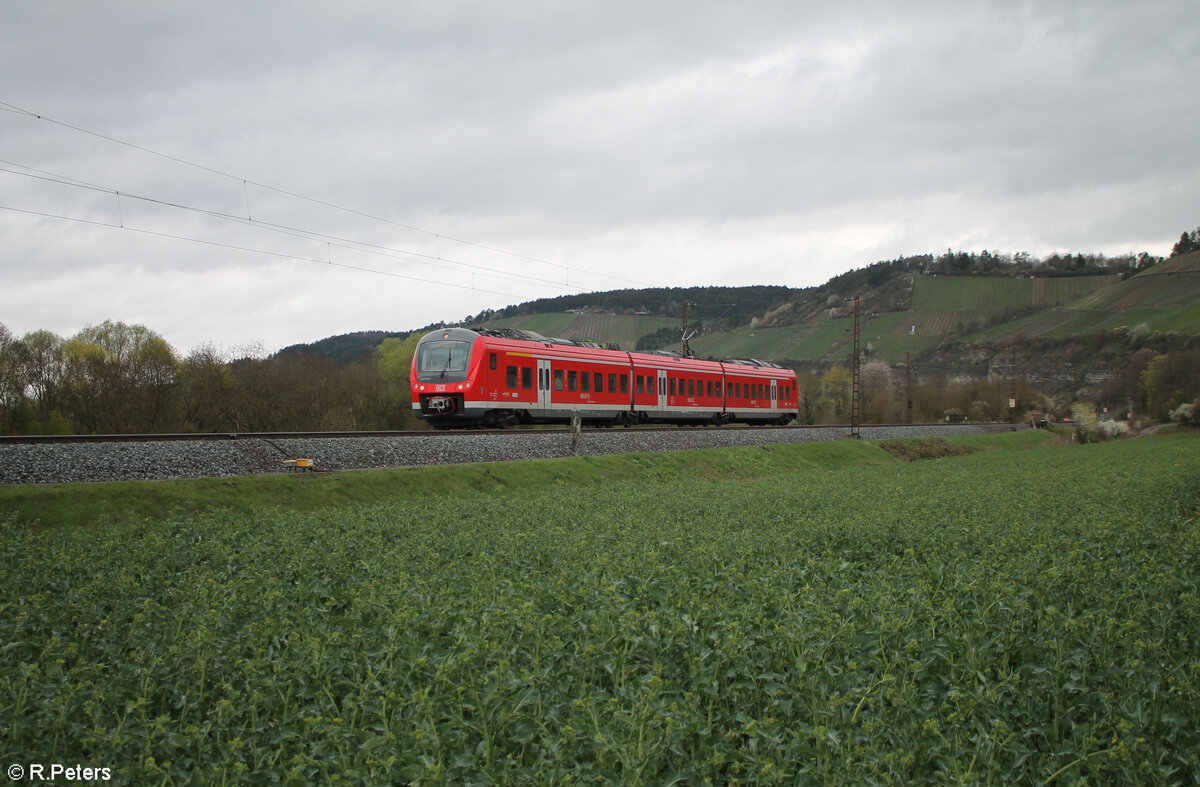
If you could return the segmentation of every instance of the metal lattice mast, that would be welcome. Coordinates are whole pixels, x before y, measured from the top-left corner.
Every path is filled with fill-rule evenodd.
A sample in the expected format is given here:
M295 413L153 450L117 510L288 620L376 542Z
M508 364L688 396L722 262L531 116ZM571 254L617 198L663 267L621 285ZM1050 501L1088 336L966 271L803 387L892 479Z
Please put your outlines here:
M912 377L911 356L911 352L906 352L906 423L911 424L912 420L913 401L912 394Z
M1010 424L1013 431L1016 431L1016 420L1015 420L1017 401L1016 353L1016 348L1014 344L1011 351L1010 370L1010 387L1009 408Z
M861 414L861 362L860 339L860 296L854 296L854 323L852 373L851 429L851 437L860 438Z
M688 302L684 301L682 307L681 356L689 358L695 357L692 351L689 343L691 336L688 331Z

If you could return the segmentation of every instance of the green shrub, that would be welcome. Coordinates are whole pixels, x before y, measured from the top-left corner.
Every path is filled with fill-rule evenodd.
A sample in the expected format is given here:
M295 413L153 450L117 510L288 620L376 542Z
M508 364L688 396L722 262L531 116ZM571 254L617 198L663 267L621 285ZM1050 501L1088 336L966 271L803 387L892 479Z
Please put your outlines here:
M1101 435L1099 426L1100 422L1093 405L1082 403L1071 404L1071 414L1075 429L1076 440L1080 443L1094 443L1099 441Z
M1170 412L1170 419L1174 422L1182 426L1200 426L1200 398L1196 401L1182 404Z

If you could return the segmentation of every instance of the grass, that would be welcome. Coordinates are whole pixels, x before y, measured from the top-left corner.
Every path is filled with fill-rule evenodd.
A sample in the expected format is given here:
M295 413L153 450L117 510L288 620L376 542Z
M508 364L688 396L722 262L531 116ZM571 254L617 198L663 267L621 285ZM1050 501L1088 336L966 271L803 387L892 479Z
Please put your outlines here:
M0 486L0 515L8 515L17 523L38 523L42 526L91 526L116 519L162 519L176 512L222 511L246 513L266 507L301 512L345 505L534 490L556 482L581 485L612 484L685 474L707 479L756 477L805 469L836 470L847 466L887 461L888 456L868 443L839 442L604 456L309 474L282 474L221 479Z
M739 328L732 331L699 336L690 343L697 355L724 358L753 357L763 359L815 359L825 357L835 347L846 342L853 324L853 319L817 319L799 326L760 328Z
M1049 307L1068 303L1118 282L1116 276L1065 277L1031 279L1025 278L991 277L920 276L914 282L913 311L945 311L984 312L1025 309L1036 306Z
M247 513L267 507L303 513L350 504L422 500L430 497L480 495L538 489L554 483L584 485L617 484L646 479L688 475L707 480L754 478L805 470L829 471L890 461L888 454L869 442L841 441L750 447L409 468L249 476L233 478L28 485L0 485L0 516L9 516L12 522L51 527L91 526L118 519L163 519L177 512L221 511ZM1046 438L1040 433L1025 433L962 438L983 447L1028 446Z
M1085 446L1046 446L1037 432L946 442L992 449L910 464L865 441L545 463L542 482L495 464L458 480L427 476L424 496L296 511L276 507L117 518L90 527L5 525L0 543L0 669L6 762L76 762L110 767L119 782L729 783L1184 783L1200 777L1200 437L1185 435ZM329 481L318 476L300 482L317 489Z

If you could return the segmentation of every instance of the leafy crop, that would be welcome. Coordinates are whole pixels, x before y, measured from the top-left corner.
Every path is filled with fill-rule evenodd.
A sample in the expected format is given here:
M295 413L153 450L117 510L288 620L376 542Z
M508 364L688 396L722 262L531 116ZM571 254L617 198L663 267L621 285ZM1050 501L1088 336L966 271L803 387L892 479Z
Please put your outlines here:
M1200 780L1200 450L1187 436L970 456L742 482L666 479L599 489L559 485L539 493L338 508L324 512L181 515L165 523L119 522L91 528L3 529L0 673L4 762L77 762L113 768L114 776L130 782L583 782L1076 782L1179 783Z

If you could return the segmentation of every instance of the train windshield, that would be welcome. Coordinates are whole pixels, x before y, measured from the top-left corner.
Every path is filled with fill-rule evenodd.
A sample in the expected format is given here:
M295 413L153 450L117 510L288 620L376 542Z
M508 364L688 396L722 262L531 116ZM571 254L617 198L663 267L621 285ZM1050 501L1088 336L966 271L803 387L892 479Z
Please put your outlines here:
M417 368L419 373L427 374L434 373L465 372L470 354L471 343L464 341L441 340L423 343L419 348Z

